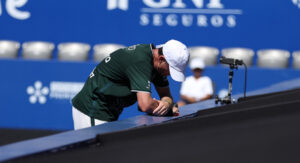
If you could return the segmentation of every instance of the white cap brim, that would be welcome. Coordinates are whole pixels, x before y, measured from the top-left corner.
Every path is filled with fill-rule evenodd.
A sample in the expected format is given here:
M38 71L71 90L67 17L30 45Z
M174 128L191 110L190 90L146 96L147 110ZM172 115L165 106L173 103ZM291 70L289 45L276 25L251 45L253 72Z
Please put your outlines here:
M172 79L178 82L182 82L186 79L185 78L184 72L181 72L176 70L170 66L169 67L170 75Z

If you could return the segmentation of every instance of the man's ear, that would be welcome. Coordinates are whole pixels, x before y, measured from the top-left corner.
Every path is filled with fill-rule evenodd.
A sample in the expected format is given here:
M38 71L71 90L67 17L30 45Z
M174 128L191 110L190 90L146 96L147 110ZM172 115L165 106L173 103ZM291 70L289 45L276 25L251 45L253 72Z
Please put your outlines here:
M165 61L166 60L164 56L163 55L159 55L159 61Z

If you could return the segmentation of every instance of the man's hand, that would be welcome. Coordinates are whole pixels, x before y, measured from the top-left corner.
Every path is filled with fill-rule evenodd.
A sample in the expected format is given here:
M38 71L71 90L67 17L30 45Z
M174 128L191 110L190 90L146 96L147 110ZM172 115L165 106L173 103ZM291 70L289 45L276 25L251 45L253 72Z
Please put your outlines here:
M171 105L169 102L162 100L162 101L154 99L152 99L158 102L159 103L158 108L157 106L153 112L153 115L159 116L163 116L167 114Z
M179 114L179 109L177 104L173 105L172 111L174 116L178 116Z

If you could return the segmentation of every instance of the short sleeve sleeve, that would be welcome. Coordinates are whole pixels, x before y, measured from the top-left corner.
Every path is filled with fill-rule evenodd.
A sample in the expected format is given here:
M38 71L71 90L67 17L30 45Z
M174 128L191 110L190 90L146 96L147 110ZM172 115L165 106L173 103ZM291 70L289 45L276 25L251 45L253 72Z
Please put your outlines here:
M130 88L132 92L142 91L151 92L151 82L152 66L147 63L144 62L140 62L133 65L132 65L126 69L126 73L129 80L130 86Z

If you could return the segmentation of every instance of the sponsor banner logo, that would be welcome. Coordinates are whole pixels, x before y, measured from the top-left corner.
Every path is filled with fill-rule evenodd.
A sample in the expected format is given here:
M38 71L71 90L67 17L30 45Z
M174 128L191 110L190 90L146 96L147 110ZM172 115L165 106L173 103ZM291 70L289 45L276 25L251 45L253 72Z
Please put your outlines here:
M80 91L84 84L85 83L75 82L62 82L54 81L50 83L50 98L61 99L71 99Z
M85 83L79 82L71 82L55 81L51 81L49 85L50 86L46 86L40 81L35 81L34 84L27 87L26 91L29 96L29 102L32 104L37 104L35 103L44 104L49 100L69 100L73 98L82 88L84 84Z
M243 11L240 9L236 9L226 8L226 4L223 3L222 0L210 0L206 1L202 0L193 0L189 1L177 0L173 1L169 0L142 0L144 6L141 6L140 11L140 16L138 21L141 26L158 26L156 27L164 26L175 27L179 26L188 27L213 27L217 28L226 26L224 27L234 28L237 24L237 20L238 16L242 15ZM129 4L129 0L107 0L107 9L109 11L118 9L127 12L130 8Z
M27 88L27 93L29 96L29 102L32 104L38 103L43 104L45 104L47 100L46 97L49 93L49 88L44 86L43 85L41 81L37 81L33 84L35 85L29 86Z
M31 14L29 11L22 11L24 10L20 9L28 3L28 0L6 0L5 3L1 3L4 1L0 1L0 17L5 9L8 14L8 15L15 19L21 20L25 20L30 18Z

